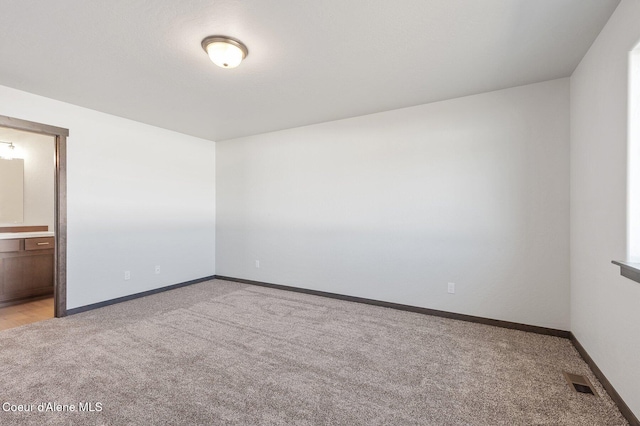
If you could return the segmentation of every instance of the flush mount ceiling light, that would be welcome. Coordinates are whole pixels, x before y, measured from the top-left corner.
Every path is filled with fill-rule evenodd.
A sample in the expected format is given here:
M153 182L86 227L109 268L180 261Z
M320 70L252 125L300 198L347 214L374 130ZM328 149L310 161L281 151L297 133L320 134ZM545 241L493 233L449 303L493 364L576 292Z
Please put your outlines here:
M248 49L243 43L238 40L229 37L216 35L207 37L201 43L203 48L207 53L213 63L223 68L236 68L248 54Z

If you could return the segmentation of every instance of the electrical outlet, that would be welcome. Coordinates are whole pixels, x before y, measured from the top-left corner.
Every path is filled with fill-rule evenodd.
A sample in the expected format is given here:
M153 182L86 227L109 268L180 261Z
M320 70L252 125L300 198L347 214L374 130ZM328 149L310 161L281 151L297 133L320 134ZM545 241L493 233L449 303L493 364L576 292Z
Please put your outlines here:
M155 268L155 274L160 274L160 265L156 265Z
M255 266L256 268L260 268L260 261L258 260L255 261Z
M131 272L129 271L124 271L124 280L130 280L131 278Z
M454 294L455 292L455 283L448 282L448 293Z

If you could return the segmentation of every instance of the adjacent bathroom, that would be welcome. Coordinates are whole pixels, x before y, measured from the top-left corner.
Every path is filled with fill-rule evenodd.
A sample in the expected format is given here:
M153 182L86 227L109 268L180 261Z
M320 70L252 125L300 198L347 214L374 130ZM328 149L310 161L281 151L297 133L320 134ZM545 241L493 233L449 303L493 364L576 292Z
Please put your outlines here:
M55 237L55 137L8 128L0 127L0 330L16 327L54 317Z

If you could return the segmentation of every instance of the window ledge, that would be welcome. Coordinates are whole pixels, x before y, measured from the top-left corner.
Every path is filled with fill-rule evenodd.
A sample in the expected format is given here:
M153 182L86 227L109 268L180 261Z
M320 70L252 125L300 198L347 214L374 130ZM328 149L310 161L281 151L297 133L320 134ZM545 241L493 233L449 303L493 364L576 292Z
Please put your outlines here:
M640 283L640 263L634 263L619 261L612 261L612 263L616 265L620 266L620 271L621 275L636 282Z

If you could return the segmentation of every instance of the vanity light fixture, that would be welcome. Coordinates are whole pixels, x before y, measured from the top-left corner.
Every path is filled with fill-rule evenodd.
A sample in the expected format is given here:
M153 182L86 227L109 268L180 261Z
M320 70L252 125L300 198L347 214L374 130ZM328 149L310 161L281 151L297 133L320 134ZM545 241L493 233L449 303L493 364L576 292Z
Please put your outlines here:
M5 147L0 152L0 158L2 158L10 160L14 158L14 151L15 147L12 142L8 142L0 141L0 143L8 145Z
M215 35L217 36L209 36L202 40L201 45L210 58L213 63L223 68L236 68L248 54L248 49L243 43L236 39L225 36Z

